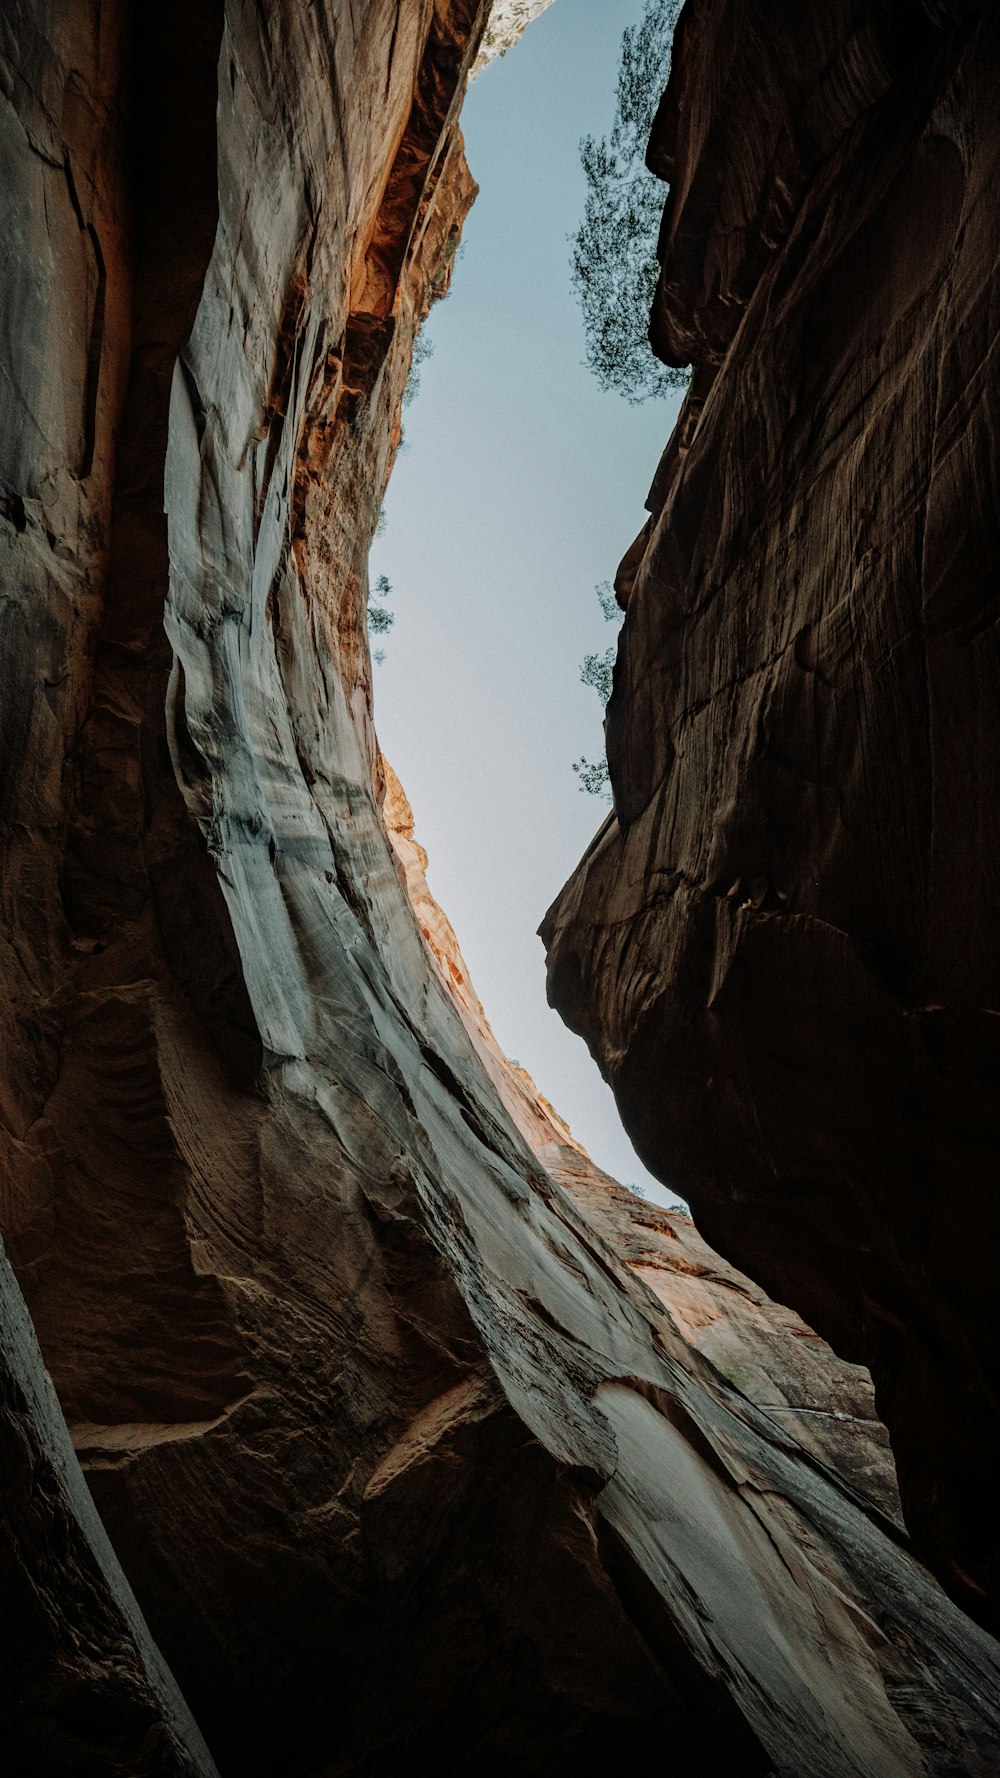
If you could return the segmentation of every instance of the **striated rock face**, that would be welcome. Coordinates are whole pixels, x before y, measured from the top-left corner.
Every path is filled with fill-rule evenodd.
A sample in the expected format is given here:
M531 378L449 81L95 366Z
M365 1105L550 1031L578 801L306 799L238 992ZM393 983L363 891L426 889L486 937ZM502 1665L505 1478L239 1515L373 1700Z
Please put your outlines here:
M996 494L1000 33L989 7L767 8L765 24L737 0L688 0L649 157L670 183L652 336L667 362L697 364L691 395L652 485L650 525L624 562L618 588L627 608L607 732L616 811L546 920L552 998L597 1055L645 1162L689 1199L705 1236L854 1360L869 1364L897 1459L907 1526L954 1596L987 1621L996 1605L998 1155L1000 958L996 932L1000 733L996 582L1000 530Z
M503 1056L472 984L452 927L427 887L425 853L415 839L412 813L396 774L381 760L387 788L382 810L391 841L403 868L408 896L436 965L455 1000L480 1057L512 1121L553 1179L567 1192L592 1225L661 1302L677 1332L727 1380L778 1421L810 1455L840 1475L901 1527L900 1506L888 1436L876 1413L870 1376L862 1367L843 1362L796 1314L776 1303L706 1246L689 1217L644 1202L597 1167L526 1073Z
M642 1201L597 1170L590 1160L566 1154L550 1168L590 1221L661 1301L681 1336L739 1391L777 1421L809 1457L837 1473L902 1530L901 1511L888 1435L877 1416L871 1379L865 1368L846 1363L792 1312L769 1300L753 1282L733 1269L703 1242L689 1217Z
M998 1651L914 1561L892 1513L876 1428L864 1450L806 1428L805 1406L868 1417L869 1397L838 1368L827 1395L790 1356L810 1336L776 1313L785 1358L767 1348L768 1305L684 1237L625 1205L494 1045L447 924L430 903L404 802L375 745L364 612L366 555L394 450L413 336L430 298L445 287L472 187L455 118L489 10L481 0L282 0L50 11L13 2L1 20L8 217L0 456L6 746L0 794L5 992L0 1048L3 1231L90 1488L149 1626L225 1778L396 1778L404 1771L524 1778L672 1763L680 1774L991 1775L1000 1713ZM68 1707L78 1744L109 1661L164 1763L186 1744L108 1560L80 1604L73 1576L98 1543L67 1459L62 1494L38 1471L23 1487L37 1535L19 1546L52 1603L37 1638L43 1661L101 1609L106 1634ZM47 1451L39 1357L25 1346L35 1394L14 1401L31 1451ZM659 1288L677 1244L677 1322ZM710 1343L710 1318L733 1315L733 1330ZM15 1695L16 1733L36 1735Z

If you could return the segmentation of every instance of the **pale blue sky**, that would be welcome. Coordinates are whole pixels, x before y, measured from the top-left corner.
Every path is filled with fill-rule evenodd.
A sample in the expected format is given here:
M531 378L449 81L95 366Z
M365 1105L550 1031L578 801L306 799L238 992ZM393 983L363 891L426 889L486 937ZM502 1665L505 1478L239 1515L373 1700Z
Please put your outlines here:
M578 138L610 128L621 31L641 15L641 0L556 0L504 59L487 69L470 92L463 116L469 162L482 190L468 222L451 296L434 310L426 327L435 349L405 417L407 442L389 485L386 532L373 548L371 573L390 577L396 621L375 676L377 733L414 806L417 836L430 854L429 883L457 931L470 972L503 1047L523 1064L602 1167L664 1202L674 1201L642 1168L619 1122L614 1102L582 1044L547 1006L539 922L605 816L604 805L580 792L571 762L600 755L602 714L596 693L578 682L582 656L612 639L594 595L644 521L644 497L677 412L675 399L632 408L619 396L603 394L583 364L584 336L569 278L567 236L580 219L584 194Z

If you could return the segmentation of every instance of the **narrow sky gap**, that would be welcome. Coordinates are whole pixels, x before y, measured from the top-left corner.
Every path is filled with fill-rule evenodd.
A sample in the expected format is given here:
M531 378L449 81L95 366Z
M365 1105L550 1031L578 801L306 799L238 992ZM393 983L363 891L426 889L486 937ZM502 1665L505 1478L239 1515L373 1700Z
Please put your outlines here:
M640 17L643 0L560 0L472 87L463 116L469 163L480 186L451 296L434 310L426 327L435 353L422 367L420 393L405 413L406 443L389 487L386 531L372 549L371 576L388 575L396 619L374 678L378 735L413 804L418 836L430 855L429 883L456 929L477 990L505 1050L525 1066L599 1164L662 1203L677 1199L644 1170L622 1129L612 1097L582 1045L547 1006L538 922L603 820L604 805L580 792L571 762L600 755L602 714L596 693L578 681L582 657L612 640L592 589L610 577L645 516L635 492L648 484L676 416L678 401L651 402L638 409L600 390L584 364L584 335L569 278L569 234L580 221L584 198L578 139L610 127L621 32Z

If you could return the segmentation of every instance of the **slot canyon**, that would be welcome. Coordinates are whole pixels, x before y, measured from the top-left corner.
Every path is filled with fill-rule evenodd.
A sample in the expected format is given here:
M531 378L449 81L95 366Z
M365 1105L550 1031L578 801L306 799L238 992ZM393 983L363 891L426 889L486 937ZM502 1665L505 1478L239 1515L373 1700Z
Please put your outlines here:
M395 457L416 331L449 282L475 187L458 122L467 87L553 0L6 0L0 12L2 287L0 443L0 790L3 993L0 1033L0 1747L10 1778L574 1778L647 1770L680 1778L995 1778L1000 1768L997 1341L1000 1076L1000 499L994 434L1000 435L1000 20L985 0L685 0L648 150L665 199L649 339L660 360L693 376L614 586L624 615L606 731L613 809L542 921L551 1003L596 1057L643 1163L685 1196L694 1219L642 1200L607 1176L495 1038L446 915L433 899L405 790L376 740L367 616L369 551Z

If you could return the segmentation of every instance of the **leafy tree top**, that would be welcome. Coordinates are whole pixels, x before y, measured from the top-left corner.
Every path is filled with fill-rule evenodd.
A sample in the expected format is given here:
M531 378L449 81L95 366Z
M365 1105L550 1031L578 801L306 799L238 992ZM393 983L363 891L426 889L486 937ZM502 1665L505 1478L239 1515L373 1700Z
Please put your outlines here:
M653 117L668 75L672 38L682 0L647 0L640 22L623 33L614 119L610 134L600 139L588 134L579 146L587 187L583 218L572 242L572 278L583 312L587 363L603 389L617 391L633 404L687 385L689 374L660 364L648 343L648 320L657 282L656 244L664 194L663 184L645 168L644 155Z

